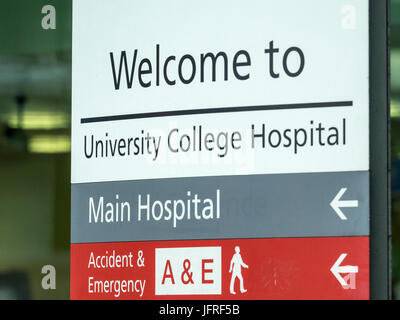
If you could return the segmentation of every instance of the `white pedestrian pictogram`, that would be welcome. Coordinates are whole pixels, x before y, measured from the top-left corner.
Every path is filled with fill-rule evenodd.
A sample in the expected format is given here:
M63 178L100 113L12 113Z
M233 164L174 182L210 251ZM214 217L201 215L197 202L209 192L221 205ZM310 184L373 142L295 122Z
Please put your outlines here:
M230 268L229 272L233 274L232 275L230 285L230 293L232 294L236 294L234 290L234 288L236 277L239 278L240 284L240 289L241 293L244 293L248 291L244 288L243 278L241 272L241 267L248 268L248 267L249 266L244 263L240 254L240 247L236 245L235 249L235 253L232 258L230 264Z

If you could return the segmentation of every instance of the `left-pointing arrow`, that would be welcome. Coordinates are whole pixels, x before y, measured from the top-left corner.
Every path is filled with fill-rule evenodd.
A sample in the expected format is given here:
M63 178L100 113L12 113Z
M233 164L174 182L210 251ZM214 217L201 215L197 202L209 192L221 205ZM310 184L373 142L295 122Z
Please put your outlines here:
M337 194L330 204L331 206L339 217L339 218L343 220L347 220L347 218L342 211L341 208L348 207L358 207L358 201L356 200L341 200L342 195L347 191L347 188L341 188L341 189Z
M340 266L340 265L347 255L346 253L342 253L331 268L330 270L342 286L346 286L348 285L344 279L340 274L358 273L358 266Z

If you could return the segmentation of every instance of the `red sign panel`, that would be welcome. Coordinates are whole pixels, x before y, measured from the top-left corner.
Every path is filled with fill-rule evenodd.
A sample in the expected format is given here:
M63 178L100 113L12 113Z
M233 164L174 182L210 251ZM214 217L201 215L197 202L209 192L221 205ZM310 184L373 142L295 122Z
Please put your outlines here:
M369 237L331 237L323 238L245 239L176 241L71 244L71 299L77 299L250 299L254 300L265 299L369 299Z

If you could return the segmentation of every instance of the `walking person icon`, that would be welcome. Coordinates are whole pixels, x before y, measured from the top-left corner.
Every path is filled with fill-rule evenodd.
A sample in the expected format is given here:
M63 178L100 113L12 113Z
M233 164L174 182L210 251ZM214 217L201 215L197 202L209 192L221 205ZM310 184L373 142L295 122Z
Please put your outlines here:
M229 272L232 273L230 285L230 293L232 294L236 294L234 290L234 288L236 277L239 278L240 284L240 289L241 293L244 293L248 291L244 288L243 278L241 272L241 267L248 268L248 267L249 266L244 263L240 254L240 247L236 245L235 249L235 253L232 258L230 264L230 268Z

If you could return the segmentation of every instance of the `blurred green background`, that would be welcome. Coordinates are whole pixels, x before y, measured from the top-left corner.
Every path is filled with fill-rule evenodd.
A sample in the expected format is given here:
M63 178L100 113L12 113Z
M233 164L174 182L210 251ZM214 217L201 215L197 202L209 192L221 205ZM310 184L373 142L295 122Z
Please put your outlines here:
M71 44L72 0L0 0L0 299L69 299L70 174L71 71ZM393 281L393 299L400 299L400 0L391 0L391 74L392 184ZM46 264L55 265L56 273L56 290L43 290L41 286L41 267ZM41 26L42 17L41 8L49 3L56 8L56 30L43 30Z
M71 107L71 48L72 0L0 0L0 299L69 299L69 258L70 220L70 129ZM41 286L42 274L42 267L48 264L56 267L56 290L43 290ZM56 30L44 30L41 23L43 18L42 7L48 4L53 5L56 9Z

